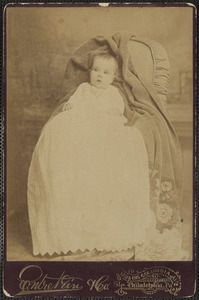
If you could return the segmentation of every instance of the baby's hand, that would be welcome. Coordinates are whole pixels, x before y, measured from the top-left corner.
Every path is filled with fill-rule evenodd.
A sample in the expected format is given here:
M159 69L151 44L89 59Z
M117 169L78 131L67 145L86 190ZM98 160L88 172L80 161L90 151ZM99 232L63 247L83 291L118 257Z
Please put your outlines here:
M65 103L62 110L64 111L72 109L73 105L70 103Z

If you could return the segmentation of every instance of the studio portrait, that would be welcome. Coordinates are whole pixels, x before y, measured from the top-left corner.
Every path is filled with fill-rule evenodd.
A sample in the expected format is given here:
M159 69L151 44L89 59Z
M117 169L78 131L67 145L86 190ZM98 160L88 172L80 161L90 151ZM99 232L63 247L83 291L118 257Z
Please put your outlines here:
M194 108L193 91L193 11L191 7L58 7L30 7L8 7L6 17L6 210L7 261L189 261L193 259L193 112Z

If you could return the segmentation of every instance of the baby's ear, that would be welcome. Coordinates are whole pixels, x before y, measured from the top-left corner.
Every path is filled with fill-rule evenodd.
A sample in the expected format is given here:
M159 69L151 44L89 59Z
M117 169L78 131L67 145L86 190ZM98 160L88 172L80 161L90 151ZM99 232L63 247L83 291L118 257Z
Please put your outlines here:
M120 76L119 75L115 75L114 77L114 81L121 82L123 82L123 78Z
M118 75L118 69L117 67L115 73L114 77L117 77Z
M118 76L118 71L116 71L114 75L114 81Z

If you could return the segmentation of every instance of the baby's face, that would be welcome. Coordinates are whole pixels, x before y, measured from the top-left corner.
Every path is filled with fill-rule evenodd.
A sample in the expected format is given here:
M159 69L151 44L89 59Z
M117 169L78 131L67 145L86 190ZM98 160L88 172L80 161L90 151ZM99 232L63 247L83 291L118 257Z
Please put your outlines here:
M116 70L115 62L112 59L108 60L101 57L95 57L90 73L90 83L94 86L98 88L104 89L106 88L113 82Z

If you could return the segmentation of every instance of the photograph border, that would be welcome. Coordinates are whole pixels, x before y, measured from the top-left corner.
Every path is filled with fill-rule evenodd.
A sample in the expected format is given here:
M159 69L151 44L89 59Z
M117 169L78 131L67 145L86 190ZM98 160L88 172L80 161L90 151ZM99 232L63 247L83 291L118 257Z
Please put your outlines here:
M35 296L55 297L59 296L76 297L112 297L116 298L120 297L154 297L156 300L156 294L160 297L177 297L178 295L183 297L188 296L192 296L196 299L193 294L196 290L192 281L187 280L188 278L191 280L192 273L195 267L198 269L198 265L195 264L198 259L198 237L196 229L196 217L198 213L197 203L193 203L193 212L195 217L193 219L193 260L182 262L131 262L69 262L37 261L31 262L23 261L11 262L6 260L6 243L4 240L4 250L2 246L3 240L3 234L1 234L2 241L1 246L1 259L5 268L1 271L2 275L4 271L3 289L9 297L8 290L12 289L12 296L30 297ZM157 269L159 264L161 268L168 271L168 264L170 270L178 283L182 289L177 293L172 294L165 291L155 293L154 296L145 294L135 290L132 294L122 294L122 288L118 293L108 290L97 291L93 282L96 281L102 277L102 281L105 280L103 284L108 287L109 281L105 277L107 273L107 265L111 270L111 276L116 278L116 274L125 267L125 271L130 271L131 267L142 269L151 267L153 264ZM91 273L96 275L93 277L88 277L87 282L90 280L90 283L84 283L83 288L80 289L81 284L76 283L73 292L71 287L65 291L54 291L53 293L43 292L35 294L21 294L17 292L18 279L14 276L27 266L27 262L31 265L36 264L41 269L47 266L47 270L55 269L56 277L59 272L62 276L62 271L56 269L57 264L62 265L63 271L67 270L63 276L73 273L75 277L79 277L79 274L84 274L85 266L89 266ZM1 60L1 67L3 75L3 81L1 77L1 94L4 101L3 105L1 101L1 108L2 112L1 117L1 154L4 155L4 174L3 171L3 163L1 167L2 192L2 198L5 200L3 208L3 200L1 210L4 213L4 220L6 220L6 177L3 184L3 176L6 176L6 89L6 33L6 20L5 16L7 7L11 5L14 7L21 6L23 2L30 7L34 7L38 5L48 7L57 6L57 2L39 1L30 2L24 1L12 1L12 5L10 1L2 1L2 17L4 9L4 32L2 28L4 35L4 60L2 52ZM195 112L193 115L193 139L193 157L198 158L198 102L195 100L198 99L198 91L196 79L197 77L193 75L194 101ZM157 7L163 5L168 7L173 6L187 6L186 1L168 1L166 5L159 2L153 1L148 5L145 0L141 2L134 1L127 4L118 3L113 5L110 1L110 6L123 6L127 5L136 7L147 6ZM193 199L198 199L198 164L196 160L196 168L193 164ZM193 48L195 54L197 46L195 42L197 37L196 29L198 28L198 19L196 19L196 8L193 7ZM88 3L66 2L59 1L59 5L63 7L88 6ZM193 55L193 66L197 66L197 60L196 55ZM100 263L101 266L99 274L95 273L96 269ZM4 222L4 239L6 239L6 222ZM10 277L9 281L13 285L8 287L7 277ZM89 2L89 6L98 6L98 4ZM194 71L194 75L198 74L198 68ZM187 2L196 5L196 1ZM4 123L2 123L3 118L2 114L4 114ZM183 277L179 280L179 274ZM3 298L9 299L2 294ZM197 260L194 259L197 253ZM77 270L76 275L73 270ZM117 289L121 288L120 284ZM94 287L91 289L92 283ZM197 281L198 279L198 271L197 274ZM194 147L196 143L196 150ZM1 219L3 219L3 213ZM67 263L67 268L65 267ZM99 281L98 283L103 283ZM190 284L192 285L190 289Z

